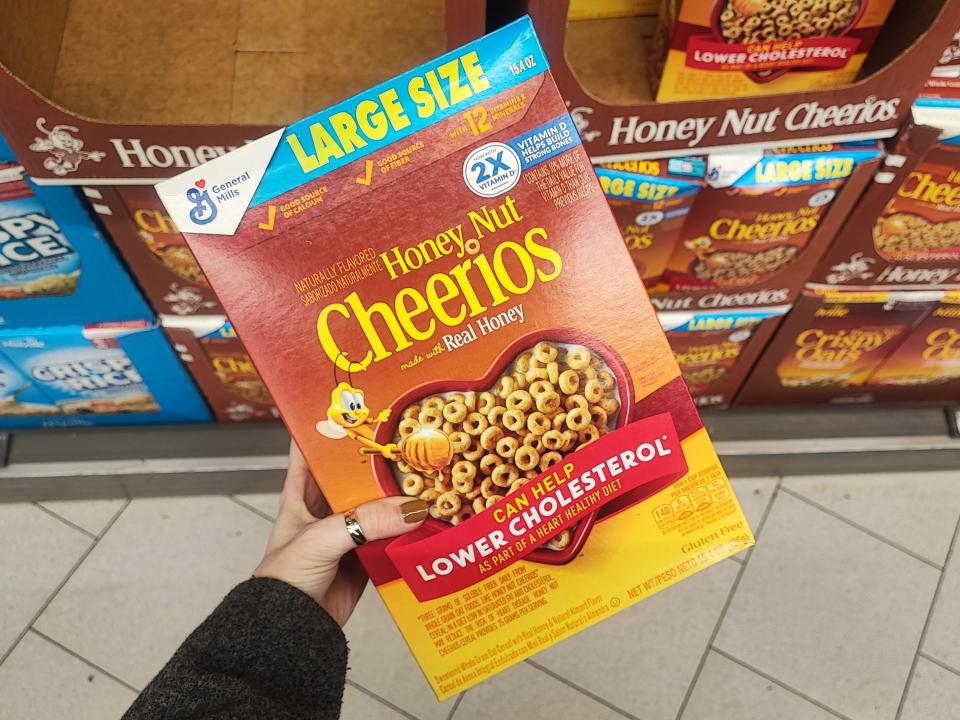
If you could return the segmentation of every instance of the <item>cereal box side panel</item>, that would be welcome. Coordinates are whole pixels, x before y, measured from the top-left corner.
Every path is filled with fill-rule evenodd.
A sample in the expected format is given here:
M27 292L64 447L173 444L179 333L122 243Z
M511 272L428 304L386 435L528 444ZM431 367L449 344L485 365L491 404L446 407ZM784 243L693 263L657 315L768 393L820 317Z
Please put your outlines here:
M802 17L802 9L782 1L764 4L758 14L733 0L718 0L710 3L684 0L673 34L657 96L657 101L760 95L837 87L854 81L893 4L893 0L849 0L825 15Z
M0 418L0 427L70 426L210 421L210 413L158 327L141 326L28 328L0 331L0 349L35 389L47 398L48 408L32 407L30 398L20 397Z
M50 237L64 238L63 246L71 251L45 260L63 265L59 269L52 265L44 272L44 277L34 278L27 293L17 292L0 301L0 318L4 327L28 327L42 323L58 325L106 321L149 320L152 314L121 263L111 250L73 188L65 187L37 186L28 182L36 204L33 226ZM17 238L8 238L5 246L18 242Z

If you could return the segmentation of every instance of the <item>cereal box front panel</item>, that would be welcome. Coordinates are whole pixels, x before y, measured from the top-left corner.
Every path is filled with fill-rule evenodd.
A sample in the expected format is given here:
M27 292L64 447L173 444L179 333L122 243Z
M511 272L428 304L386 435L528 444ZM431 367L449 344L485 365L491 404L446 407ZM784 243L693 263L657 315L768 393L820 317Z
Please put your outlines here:
M893 4L892 0L713 0L676 0L670 4L680 4L679 14L668 31L670 40L657 95L657 101L744 96L820 89L841 86L854 81Z
M20 175L20 168L0 165L0 299L22 298L57 295L70 295L75 292L81 271L81 257L57 224Z
M683 382L529 24L526 19L214 162L158 186L158 192L202 265L333 508L341 511L382 495L416 495L430 502L431 516L420 529L399 539L368 544L359 549L362 560L438 696L446 697L753 542Z
M867 384L875 388L930 388L935 392L938 385L944 389L937 397L944 400L955 399L960 388L960 299L953 295L944 298L913 331L909 336L883 363L871 377Z

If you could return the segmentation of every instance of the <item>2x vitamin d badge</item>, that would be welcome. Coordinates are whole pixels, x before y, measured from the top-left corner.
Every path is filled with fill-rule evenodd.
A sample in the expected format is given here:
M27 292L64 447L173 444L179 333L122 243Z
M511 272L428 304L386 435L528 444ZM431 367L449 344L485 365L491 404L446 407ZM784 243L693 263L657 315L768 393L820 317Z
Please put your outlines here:
M521 172L521 160L515 151L506 144L494 142L486 144L470 153L464 162L463 174L466 185L475 194L484 197L493 197L501 195L514 187L519 180Z

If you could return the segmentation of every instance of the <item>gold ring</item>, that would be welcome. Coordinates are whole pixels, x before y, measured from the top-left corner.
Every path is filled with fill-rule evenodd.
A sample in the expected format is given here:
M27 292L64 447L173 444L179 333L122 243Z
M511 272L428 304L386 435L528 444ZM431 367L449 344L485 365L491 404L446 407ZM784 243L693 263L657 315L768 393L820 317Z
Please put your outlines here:
M356 518L356 514L355 510L349 510L344 513L344 520L347 531L351 538L357 546L363 545L367 540Z

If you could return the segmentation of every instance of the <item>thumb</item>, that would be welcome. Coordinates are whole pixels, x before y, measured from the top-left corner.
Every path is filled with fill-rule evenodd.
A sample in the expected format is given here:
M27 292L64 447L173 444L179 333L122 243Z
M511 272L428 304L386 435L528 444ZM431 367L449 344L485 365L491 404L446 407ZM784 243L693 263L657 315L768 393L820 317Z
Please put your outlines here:
M355 518L366 540L371 541L393 537L418 528L427 517L428 503L422 499L398 496L385 498L360 505L355 510ZM334 562L357 546L347 529L344 514L339 513L327 517L312 524L307 532L322 546L321 553L327 561Z

